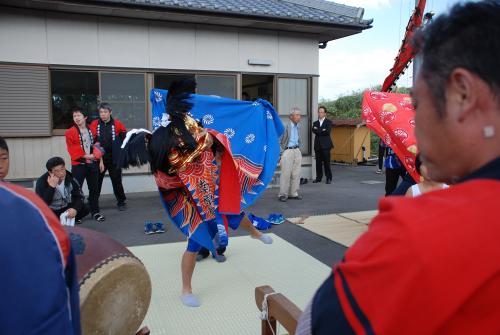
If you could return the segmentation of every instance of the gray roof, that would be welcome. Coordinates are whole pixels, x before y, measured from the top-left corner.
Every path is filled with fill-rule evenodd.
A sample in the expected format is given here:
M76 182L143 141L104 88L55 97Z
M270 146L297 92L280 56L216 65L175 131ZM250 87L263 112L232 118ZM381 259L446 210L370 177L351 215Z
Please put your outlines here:
M331 24L345 26L351 26L363 29L369 28L372 20L363 20L363 15L364 11L362 8L347 6L324 0L210 0L94 0L88 2L143 7L154 7L169 10L177 10L189 12L204 12L234 16L246 16L307 22L318 24Z

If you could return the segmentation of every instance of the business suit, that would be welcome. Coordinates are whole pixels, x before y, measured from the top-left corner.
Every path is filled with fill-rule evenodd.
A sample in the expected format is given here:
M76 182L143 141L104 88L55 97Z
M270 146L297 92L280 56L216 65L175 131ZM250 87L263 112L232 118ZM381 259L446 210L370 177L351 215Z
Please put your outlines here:
M322 180L323 174L323 168L326 176L327 183L330 183L332 179L332 174L330 164L330 151L334 146L330 137L331 130L332 126L332 122L326 118L324 118L322 123L318 120L313 123L312 132L316 135L314 141L314 146L316 161L316 177L315 181L318 182Z

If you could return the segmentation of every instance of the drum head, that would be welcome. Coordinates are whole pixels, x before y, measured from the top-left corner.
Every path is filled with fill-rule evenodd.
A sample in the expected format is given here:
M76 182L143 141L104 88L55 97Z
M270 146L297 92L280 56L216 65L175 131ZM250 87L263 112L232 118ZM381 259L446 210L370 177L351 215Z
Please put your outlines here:
M151 281L146 269L142 263L127 249L121 244L104 234L87 229L74 227L67 229L75 251L78 270L78 276L80 287L80 295L81 325L83 334L132 335L136 333L141 325L148 309L151 298Z

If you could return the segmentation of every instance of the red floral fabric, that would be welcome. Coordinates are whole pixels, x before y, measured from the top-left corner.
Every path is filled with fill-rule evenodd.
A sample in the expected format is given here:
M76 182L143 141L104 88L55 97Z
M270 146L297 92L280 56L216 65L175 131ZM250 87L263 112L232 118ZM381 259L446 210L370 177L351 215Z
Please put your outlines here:
M374 131L388 146L392 148L414 180L419 181L420 177L415 168L415 159L417 151L416 139L414 133L415 123L414 116L415 112L412 103L411 97L406 94L366 91L363 96L362 109L362 117L365 121L368 127Z

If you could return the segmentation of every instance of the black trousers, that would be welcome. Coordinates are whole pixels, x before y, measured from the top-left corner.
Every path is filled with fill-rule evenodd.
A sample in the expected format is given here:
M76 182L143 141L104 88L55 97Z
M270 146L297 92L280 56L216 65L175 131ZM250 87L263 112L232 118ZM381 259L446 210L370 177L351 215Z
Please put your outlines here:
M82 208L79 210L77 210L76 220L80 220L84 217L88 215L90 211L88 207L84 204ZM68 206L64 208L58 210L52 209L53 211L59 219L59 217L60 215L71 207Z
M332 175L330 163L330 150L332 149L323 149L319 148L321 149L315 149L316 163L316 180L320 182L323 176L323 168L325 173L327 181L332 179Z
M401 168L395 169L386 168L386 177L385 194L386 196L391 194L397 187L400 175L403 178L405 170Z
M98 187L99 177L99 168L97 162L92 162L94 163L86 164L72 165L72 171L73 177L77 180L81 187L82 187L84 179L85 181L86 179L88 188L90 209L92 214L98 213L100 211L99 206L99 191Z
M384 160L385 150L386 152L386 147L384 147L379 144L378 151L378 166L379 170L382 170Z
M99 174L98 188L99 196L101 192L103 180L106 172L108 170L111 181L113 189L114 194L117 201L117 205L122 205L126 202L126 197L124 191L122 181L122 170L114 165L112 161L112 158L104 156L103 159L104 167L105 167L104 171Z

